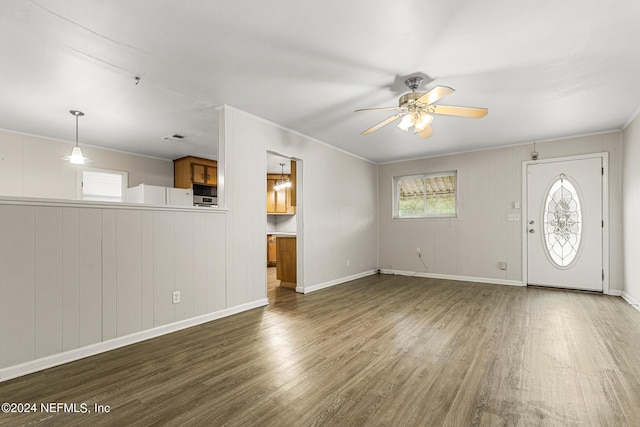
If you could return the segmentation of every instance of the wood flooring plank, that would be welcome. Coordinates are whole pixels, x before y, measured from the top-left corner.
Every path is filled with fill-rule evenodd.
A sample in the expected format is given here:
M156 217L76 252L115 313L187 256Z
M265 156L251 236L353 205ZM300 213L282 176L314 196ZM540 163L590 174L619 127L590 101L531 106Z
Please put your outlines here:
M0 384L0 396L15 402L84 402L111 406L109 414L0 414L0 425L146 425L305 426L386 426L409 425L432 426L633 426L640 421L640 314L619 298L571 291L513 287L389 275L374 275L306 295L275 287L269 289L269 305Z

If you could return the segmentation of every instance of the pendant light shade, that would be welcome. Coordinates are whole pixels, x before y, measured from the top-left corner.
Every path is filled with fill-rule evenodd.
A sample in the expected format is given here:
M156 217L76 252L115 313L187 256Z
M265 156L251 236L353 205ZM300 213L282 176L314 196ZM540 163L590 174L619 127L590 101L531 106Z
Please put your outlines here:
M71 155L69 158L69 162L73 164L83 164L85 163L85 159L81 150L78 146L77 146L73 148Z
M281 176L281 180L273 187L275 191L279 191L282 189L288 188L292 186L292 185L291 181L287 179L286 181L284 178L284 169L285 163L280 163L282 170Z
M83 112L75 110L70 110L70 113L75 116L76 124L76 137L75 146L72 151L71 155L63 158L64 160L68 160L71 164L77 164L81 165L87 162L92 161L84 156L78 144L78 118L85 115Z

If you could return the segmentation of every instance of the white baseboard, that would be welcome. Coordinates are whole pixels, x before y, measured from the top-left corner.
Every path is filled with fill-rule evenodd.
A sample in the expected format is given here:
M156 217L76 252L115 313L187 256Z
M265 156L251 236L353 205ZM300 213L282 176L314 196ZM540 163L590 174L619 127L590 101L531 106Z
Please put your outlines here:
M610 289L606 292L603 292L607 295L614 296L622 296L622 291L618 290L614 290Z
M640 302L624 291L622 291L621 294L622 298L626 301L633 307L637 310L640 311Z
M306 294L326 288L341 284L349 281L354 280L372 275L377 273L377 270L370 270L350 276L345 277L329 281L315 285L306 287L296 287L296 292Z
M249 303L243 304L226 309L191 318L124 336L64 352L16 365L0 369L0 382L84 358L157 337L228 316L252 309L268 305L268 299L261 299Z
M480 283L496 284L500 285L517 286L524 286L523 282L518 280L511 280L492 278L488 278L468 276L463 276L442 274L418 272L395 270L381 270L382 273L387 274L391 274L439 279Z

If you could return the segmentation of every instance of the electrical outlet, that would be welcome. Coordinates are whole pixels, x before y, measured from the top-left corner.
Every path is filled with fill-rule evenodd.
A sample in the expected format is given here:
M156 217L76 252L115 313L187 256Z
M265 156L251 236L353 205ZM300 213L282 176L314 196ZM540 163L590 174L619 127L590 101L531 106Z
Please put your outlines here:
M175 291L172 293L173 303L174 304L180 303L180 291Z
M419 256L421 253L421 248L419 247L416 248L416 252Z

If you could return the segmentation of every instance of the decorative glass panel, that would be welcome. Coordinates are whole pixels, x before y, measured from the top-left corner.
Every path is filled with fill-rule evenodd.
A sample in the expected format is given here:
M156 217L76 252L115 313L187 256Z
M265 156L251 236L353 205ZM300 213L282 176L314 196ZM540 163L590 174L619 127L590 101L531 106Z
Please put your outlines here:
M582 215L579 197L575 188L565 176L561 175L559 179L552 185L546 198L543 220L544 236L547 251L552 261L559 267L568 267L574 260L579 251L582 229Z

